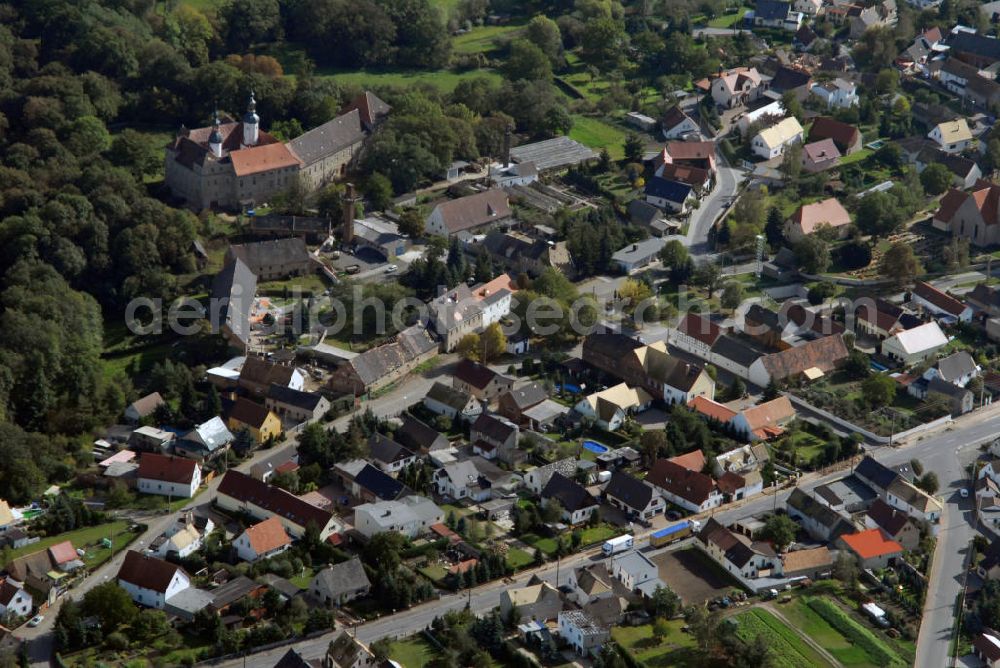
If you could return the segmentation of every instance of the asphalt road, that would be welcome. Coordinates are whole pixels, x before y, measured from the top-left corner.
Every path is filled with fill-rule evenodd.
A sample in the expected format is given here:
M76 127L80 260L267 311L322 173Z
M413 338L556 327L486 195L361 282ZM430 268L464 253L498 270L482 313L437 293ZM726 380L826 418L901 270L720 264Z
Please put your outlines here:
M740 182L744 179L744 173L740 170L730 166L726 161L720 150L716 150L717 169L717 182L711 193L702 200L699 207L692 212L687 233L683 241L693 255L705 255L711 253L708 242L708 234L715 221L726 210L726 205L730 203L738 190Z
M453 357L449 356L435 369L423 375L411 376L384 395L363 403L362 410L369 409L378 417L394 417L425 396L436 378L442 374ZM15 637L28 642L31 666L49 666L54 649L54 638L52 632L59 608L64 597L46 611L44 621L35 628L23 626L15 631ZM177 520L182 511L162 515L140 515L128 516L136 521L147 524L148 528L130 545L130 549L141 550ZM92 588L115 577L124 559L124 551L100 567L71 590L68 595L75 599L79 599ZM274 457L283 452L292 455L297 447L297 437L292 433L280 447L259 451L250 459L234 468L247 473L255 463ZM222 477L217 475L191 503L190 507L212 502ZM331 422L328 428L344 430L352 417L348 415Z
M973 530L968 521L972 503L960 497L958 490L964 483L965 467L977 457L979 444L993 440L1000 431L1000 405L961 418L951 426L893 447L877 447L868 451L879 461L892 467L919 458L927 469L937 472L941 488L939 496L945 505L931 574L924 619L917 645L917 668L947 666L954 602L961 589L965 563L965 551L972 538ZM366 644L381 638L406 637L428 626L434 617L469 604L478 615L498 606L502 590L525 584L534 574L555 584L557 565L551 563L537 570L522 572L513 584L500 581L491 582L472 591L456 594L360 625L353 631ZM783 506L792 488L785 488L775 495L766 494L715 510L711 514L726 524ZM307 659L321 657L338 631L292 645ZM843 476L847 471L841 469L823 474L809 474L800 479L799 486L809 490ZM558 566L561 583L570 569L594 561L596 549L564 559ZM246 657L246 666L270 666L288 650L287 646ZM244 657L218 664L234 668L243 664ZM665 549L678 549L678 544Z

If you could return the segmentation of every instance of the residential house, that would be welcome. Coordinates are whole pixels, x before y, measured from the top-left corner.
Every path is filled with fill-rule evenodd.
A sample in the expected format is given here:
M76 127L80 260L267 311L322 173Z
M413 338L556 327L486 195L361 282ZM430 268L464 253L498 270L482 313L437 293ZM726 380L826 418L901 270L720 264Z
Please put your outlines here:
M498 407L497 413L515 424L522 425L526 422L524 412L544 402L548 397L548 393L543 385L537 382L533 382L526 385L512 389L500 395L497 403Z
M511 466L524 459L526 455L517 448L520 431L517 425L502 417L484 413L471 425L469 438L474 453L483 457L488 460L497 460Z
M956 55L969 64L984 68L1000 61L1000 45L995 38L965 29L961 30L955 30L948 35L945 42L949 48L949 53Z
M316 573L308 588L309 594L318 602L328 607L334 606L339 607L348 602L367 595L370 591L371 585L361 561L357 556L347 561L328 566Z
M834 561L832 552L826 546L791 551L780 555L782 563L782 570L784 578L809 578L814 580L827 576L831 573Z
M870 456L865 456L854 469L854 475L867 485L883 495L890 485L899 475L897 472L882 464Z
M787 30L793 32L797 31L801 25L803 17L802 12L792 11L792 3L781 0L758 0L753 11L753 25L757 27L776 28Z
M408 414L402 414L401 419L402 424L394 433L394 438L401 444L415 452L426 453L448 448L450 444L447 437L428 425Z
M620 471L615 471L602 493L610 505L623 511L630 517L646 520L664 512L665 508L664 499L659 495L651 484Z
M330 402L319 393L301 391L273 383L269 388L265 400L265 407L278 415L281 419L293 424L320 420L330 409Z
M556 619L563 609L562 597L557 589L545 581L539 583L511 589L506 589L502 592L499 605L501 617L507 620L515 610L520 622L529 621L544 621Z
M233 544L240 559L249 562L270 558L277 555L291 547L291 541L280 520L277 516L273 516L268 519L248 527L234 539Z
M137 488L139 492L179 498L193 498L201 482L201 471L197 461L181 457L160 455L153 453L144 453L140 456Z
M150 556L129 549L116 577L117 583L129 594L133 601L141 605L162 610L170 600L191 586L190 577L181 566Z
M755 68L740 67L724 72L711 81L711 95L713 100L718 107L729 109L744 105L759 98L767 88L762 77Z
M823 101L828 109L847 109L859 104L859 97L857 93L857 87L854 82L838 77L830 81L817 84L811 87L811 93Z
M383 472L394 476L417 461L417 455L397 442L379 433L373 433L368 440L369 460Z
M904 366L908 367L934 357L940 349L948 344L948 340L936 322L930 322L919 326L899 332L883 340L881 347L883 355L896 360Z
M300 391L304 388L304 382L305 378L301 371L289 365L276 363L261 357L252 357L247 357L240 371L238 386L252 396L261 397L265 396L272 384Z
M793 10L804 14L811 17L815 17L822 12L824 3L823 0L795 0L793 6Z
M149 552L160 558L168 558L172 556L183 559L200 549L204 541L204 536L211 532L215 524L207 518L196 520L191 512L187 512L160 536L153 540L150 546Z
M920 529L912 518L905 512L890 506L881 499L877 499L867 510L865 518L865 524L868 529L881 529L887 537L897 542L907 551L916 549L920 542Z
M741 136L745 137L752 126L757 128L774 124L787 116L787 112L781 100L767 96L759 99L747 106L746 110L738 117L736 124Z
M463 420L467 422L474 420L483 412L482 404L469 392L446 385L437 380L428 391L423 400L423 404L427 409L436 414L445 416L453 420Z
M699 197L711 190L712 180L712 174L708 169L677 163L664 163L657 168L654 176L692 186L694 196Z
M33 600L31 594L25 589L24 584L11 577L0 577L0 618L22 618L28 616L33 608Z
M715 343L727 330L708 318L696 313L688 312L683 315L675 327L668 330L667 342L672 346L703 359L708 359L712 347Z
M534 494L540 494L546 486L553 475L558 473L567 478L573 478L576 473L578 460L572 457L568 457L531 469L524 474L524 485Z
M560 636L581 656L590 656L597 655L604 643L610 639L610 629L600 624L583 610L571 610L558 613L558 623Z
M176 455L202 461L210 460L224 453L229 449L235 438L231 431L227 427L225 422L221 417L217 416L198 425L175 441L173 450Z
M973 142L973 136L967 122L963 117L952 121L941 123L933 127L927 136L938 145L943 152L951 154L961 153L971 146Z
M584 607L598 600L615 597L613 583L604 564L577 567L570 574L567 584L569 590L568 599L580 606Z
M965 387L974 378L978 376L981 370L967 351L958 351L946 357L938 360L936 365L926 371L923 377L929 381L936 377L948 383L961 387Z
M948 294L923 281L917 281L911 293L912 300L923 309L938 317L945 317L949 322L954 321L966 323L971 322L974 309Z
M666 243L666 239L658 237L652 237L626 246L612 254L611 261L623 274L630 274L649 265L653 262L658 260L660 251Z
M634 549L623 554L614 556L609 565L609 571L613 578L618 580L629 592L642 591L648 591L657 584L661 587L665 586L658 576L658 566L638 550Z
M589 521L594 511L598 509L599 503L582 485L558 472L553 472L540 495L544 507L556 501L562 510L562 521L572 525L576 525Z
M428 532L431 526L444 522L446 514L433 501L425 497L410 494L400 499L361 504L354 508L354 528L367 538L389 531L400 533L412 539L416 538Z
M482 501L489 500L492 495L490 481L481 473L473 460L465 460L450 464L438 469L434 472L432 480L439 495L458 500L465 498L475 501Z
M226 264L239 258L261 281L273 280L305 275L315 268L310 259L305 240L299 237L269 240L236 245L230 245L225 257Z
M781 574L783 566L782 562L771 546L761 541L754 541L741 534L735 533L720 523L714 518L709 518L697 536L698 543L722 568L744 580Z
M646 182L644 193L646 202L664 210L677 214L683 214L687 212L689 203L694 197L694 188L689 184L674 180L669 180L660 176L654 176Z
M886 536L881 529L869 529L841 536L838 540L839 545L857 558L862 568L869 569L882 569L894 564L902 555L904 549L900 544Z
M712 477L698 471L692 471L669 459L659 459L653 465L646 477L646 482L653 485L666 500L691 512L698 513L712 509L722 504L723 497Z
M643 388L631 388L625 382L589 395L578 402L574 407L574 411L583 417L592 420L596 426L605 431L616 431L622 426L628 416L642 411L648 408L652 402L652 398Z
M831 508L797 487L786 500L787 512L790 517L800 523L812 538L819 541L830 542L845 534L854 532L856 528L847 516Z
M925 384L925 396L939 395L947 401L951 412L953 416L963 415L972 411L975 406L975 396L971 390L947 382L939 378L935 377Z
M379 661L371 649L344 629L330 644L321 668L373 668L380 667L385 668L385 665L392 662L388 660ZM306 668L295 665L287 668ZM273 668L285 668L280 666L276 666ZM315 668L311 664L308 668Z
M573 270L572 257L567 249L565 241L549 241L545 239L533 238L517 232L507 232L493 231L488 233L478 246L484 249L499 266L517 275L524 273L535 277L547 268L552 267L571 275Z
M903 478L897 476L885 490L885 500L888 505L902 511L919 520L923 520L933 525L939 522L943 507L939 501Z
M991 77L996 66L984 70L965 62L958 57L950 57L939 65L936 74L942 85L961 99L981 108L988 109L1000 101L1000 85Z
M452 373L454 387L458 389L471 394L481 401L490 404L496 401L500 395L511 390L513 386L514 380L495 371L486 366L467 359L461 359Z
M1000 637L991 632L984 632L977 634L973 640L973 654L988 668L996 668L1000 667Z
M491 189L476 194L438 203L427 217L425 225L427 233L447 237L454 236L461 232L478 233L490 228L505 224L510 224L513 220L513 214L506 192L501 189Z
M788 93L793 96L801 102L807 98L812 82L812 77L809 72L798 67L781 64L774 73L769 84L770 91L778 96L784 97Z
M159 392L153 392L131 403L124 411L124 417L129 424L137 424L144 419L153 416L156 410L161 406L166 404Z
M518 290L515 280L508 274L504 273L485 283L476 285L471 288L472 298L478 301L482 309L482 327L485 328L492 324L499 322L510 313L513 296Z
M782 155L787 147L793 144L802 143L804 129L794 117L788 117L773 126L761 130L751 141L751 148L754 154L766 160L772 159Z
M950 232L953 236L968 239L971 244L980 247L995 245L1000 242L1000 186L986 179L976 182L970 193L952 188L941 198L939 207L932 220L933 227L943 231Z
M654 170L658 169L663 164L676 164L694 167L706 170L712 174L716 172L716 144L711 141L669 141L664 146L654 162Z
M230 408L228 413L227 426L233 433L246 432L254 445L260 445L273 439L277 439L282 432L282 425L279 417L264 406L244 397L238 397Z
M683 139L688 136L698 134L700 129L696 121L675 105L666 112L661 122L661 126L663 137L667 140Z
M400 481L390 476L364 459L355 459L335 464L333 471L342 481L345 488L357 499L363 502L373 502L379 500L393 500L398 499L409 492L408 488Z
M780 435L784 432L783 426L795 418L796 412L791 402L787 396L779 396L774 399L743 410L734 415L730 423L734 431L743 435L748 441L767 440Z
M985 283L981 283L976 285L974 289L965 295L965 299L971 306L980 311L984 312L987 316L994 317L1000 316L1000 289L989 286Z
M150 426L141 426L132 431L128 437L127 442L128 448L140 452L166 453L170 451L176 438L176 434Z
M340 530L341 526L336 517L330 511L313 505L280 488L264 483L238 471L230 469L224 474L217 491L216 504L224 510L236 513L243 513L258 520L264 520L277 515L285 529L292 538L299 539L305 534L307 524L312 523L317 527L321 541Z
M881 340L923 324L919 317L904 310L898 306L881 298L872 299L867 299L855 309L855 326L858 331Z
M836 198L831 197L821 201L800 206L785 224L784 231L787 239L793 244L798 242L805 236L828 230L830 235L838 239L843 239L847 235L851 222L850 214ZM823 141L832 144L832 139Z
M765 387L772 381L776 382L804 376L811 381L833 371L847 358L848 352L841 334L835 334L806 342L800 345L775 353L767 354L753 362L747 377L753 384Z
M15 580L24 584L31 590L40 593L51 605L65 589L64 581L66 575L84 567L70 541L64 541L46 549L42 549L11 560L6 566L7 575Z
M844 155L851 155L863 148L862 135L856 127L828 116L821 116L813 119L808 138L810 142L820 141L826 139L832 139L840 152Z
M839 163L842 156L832 139L826 139L807 144L803 147L802 160L802 166L805 171L809 173L816 173L836 167Z
M631 223L648 231L652 236L661 237L674 234L680 229L680 222L668 218L663 210L641 199L633 199L628 204L626 212Z
M743 474L761 469L771 458L766 444L747 444L719 454L714 458L712 472L717 478L727 472ZM733 416L737 414L732 411Z
M418 366L434 357L438 351L438 344L431 336L425 327L417 324L402 331L387 343L368 350L340 364L332 373L329 382L329 388L337 392L358 396L374 392L398 380Z
M741 340L729 334L723 334L717 338L709 352L707 361L743 379L749 379L751 367L759 368L763 354L747 345Z

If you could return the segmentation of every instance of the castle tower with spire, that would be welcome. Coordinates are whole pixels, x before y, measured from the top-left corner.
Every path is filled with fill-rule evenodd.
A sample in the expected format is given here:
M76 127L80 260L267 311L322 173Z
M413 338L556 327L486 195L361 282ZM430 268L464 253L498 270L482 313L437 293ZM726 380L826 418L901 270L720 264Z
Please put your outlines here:
M247 111L243 118L243 145L249 147L256 146L259 140L259 135L260 119L256 112L256 105L254 93L255 92L251 91Z
M221 127L218 111L216 110L213 115L212 131L208 140L209 148L212 154L217 158L221 158L223 149L222 145L224 140L221 132L220 125Z

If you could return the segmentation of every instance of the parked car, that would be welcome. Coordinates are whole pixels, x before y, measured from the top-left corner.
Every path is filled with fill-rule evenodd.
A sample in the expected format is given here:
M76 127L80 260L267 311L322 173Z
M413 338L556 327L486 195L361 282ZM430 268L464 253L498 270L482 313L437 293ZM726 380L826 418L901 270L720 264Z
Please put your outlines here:
M28 627L37 627L44 619L44 615L38 614L31 619L28 623Z
M386 273L392 273L397 271L399 267L395 264L391 264L386 267L385 272Z
M960 490L960 494L962 498L968 498L969 496L969 490L966 488L961 488Z

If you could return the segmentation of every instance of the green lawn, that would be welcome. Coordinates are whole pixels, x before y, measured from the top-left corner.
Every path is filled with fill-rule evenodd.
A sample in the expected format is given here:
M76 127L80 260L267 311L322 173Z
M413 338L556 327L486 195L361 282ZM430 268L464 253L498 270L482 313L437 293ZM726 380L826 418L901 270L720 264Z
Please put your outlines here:
M595 150L599 151L606 148L613 159L622 159L624 155L624 143L626 135L624 131L601 120L576 114L572 116L574 123L569 135L573 139Z
M476 27L464 34L454 36L452 42L455 53L488 53L497 49L498 43L498 38L512 35L522 29L522 25L506 25L504 26L486 26Z
M300 574L290 578L287 580L293 584L304 590L309 588L310 585L314 576L314 570L309 567L304 567L302 572Z
M812 648L794 631L785 626L779 619L769 612L758 608L737 615L732 618L737 624L737 634L746 641L762 634L773 651L775 668L813 668L831 665L817 651Z
M603 542L616 535L618 531L611 527L607 525L587 528L582 531L582 539L581 544L585 546Z
M665 637L659 640L653 637L651 624L633 627L620 626L612 628L612 638L644 665L653 668L662 668L678 666L688 666L694 668L692 652L694 641L692 637L681 630L685 623L681 620L672 620L668 622L669 632Z
M862 161L866 159L874 153L871 149L863 148L862 149L853 154L841 157L839 164L840 166L844 166Z
M341 83L365 87L392 86L410 86L420 83L425 83L436 87L445 92L451 92L461 80L472 78L484 77L498 83L502 80L500 74L491 70L474 70L460 73L447 70L424 71L416 70L353 70L349 71L331 71L323 75Z
M744 16L747 11L747 7L740 7L737 13L725 14L712 19L707 22L707 26L711 28L730 28L734 25L742 21Z
M444 578L448 576L448 572L444 567L439 564L433 564L431 565L419 568L419 572L433 582L438 583L444 580Z
M533 555L525 551L518 548L510 548L506 555L506 563L516 570L532 564L534 561Z
M75 549L85 549L86 554L83 560L87 568L95 568L111 557L111 550L99 545L100 541L105 538L113 538L115 552L122 550L137 536L126 529L131 523L123 520L81 529L53 536L42 538L39 542L20 548L3 551L5 559L11 560L46 549L51 546L67 540L71 541Z
M405 668L422 668L434 658L434 651L420 636L415 636L399 641L395 641L391 643L389 653L390 658L400 663Z
M548 555L554 554L557 549L557 541L553 538L544 538L537 535L529 533L521 536L520 539L525 543L539 549L544 553Z
M800 630L815 641L831 654L847 668L872 668L882 665L871 658L863 648L854 645L808 606L802 598L796 598L792 603L781 608L784 615Z
M787 436L787 442L793 446L798 455L800 462L809 463L816 457L822 454L824 444L822 440L815 436L805 431L797 431Z
M278 296L293 295L296 291L317 294L322 293L330 285L317 273L297 276L286 279L263 282L258 285L258 294L274 297Z

